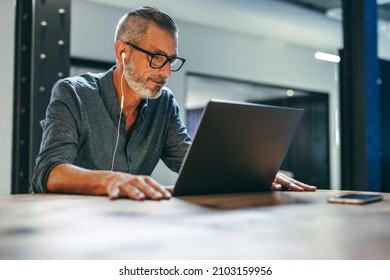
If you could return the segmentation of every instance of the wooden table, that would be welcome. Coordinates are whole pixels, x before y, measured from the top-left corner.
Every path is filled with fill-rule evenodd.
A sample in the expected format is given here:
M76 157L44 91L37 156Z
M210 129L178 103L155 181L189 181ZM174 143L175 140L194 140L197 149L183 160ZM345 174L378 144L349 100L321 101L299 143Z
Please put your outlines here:
M201 259L205 260L222 259L322 259L353 259L390 259L390 193L385 193L383 201L365 205L347 205L327 203L327 198L341 192L320 190L313 193L282 192L184 197L159 202L151 201L138 202L125 199L111 201L104 197L45 194L0 196L0 259L162 259Z

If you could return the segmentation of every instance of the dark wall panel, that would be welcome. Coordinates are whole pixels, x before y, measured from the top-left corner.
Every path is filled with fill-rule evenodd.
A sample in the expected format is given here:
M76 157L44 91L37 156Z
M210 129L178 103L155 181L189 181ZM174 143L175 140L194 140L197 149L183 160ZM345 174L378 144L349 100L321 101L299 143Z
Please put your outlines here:
M17 0L16 5L15 79L14 86L14 117L12 179L12 193L26 193L30 192L31 179L36 157L38 153L42 134L40 122L45 116L45 111L50 99L51 88L58 79L67 76L69 72L70 58L70 0L58 0L54 1L40 0Z
M309 184L313 184L322 189L330 189L330 169L329 146L329 106L328 95L324 94L312 94L307 96L269 100L261 103L272 105L299 108L305 109L305 115L283 163L281 169L293 172L295 178Z
M380 85L381 107L381 113L382 151L382 192L390 192L390 176L388 176L390 169L390 61L380 60L380 78L381 82Z
M377 83L379 71L377 52L377 6L376 1L368 0L342 0L343 16L344 48L341 53L340 74L340 122L342 169L342 188L367 191L381 191L381 137L380 116L379 112L380 108L379 88Z

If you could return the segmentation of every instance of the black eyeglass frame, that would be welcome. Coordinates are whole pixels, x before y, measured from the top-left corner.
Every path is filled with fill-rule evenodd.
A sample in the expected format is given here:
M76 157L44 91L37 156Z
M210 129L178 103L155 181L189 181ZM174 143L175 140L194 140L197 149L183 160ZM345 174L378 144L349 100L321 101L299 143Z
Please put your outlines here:
M129 42L122 42L132 47L137 50L146 54L150 56L149 65L152 68L156 69L160 69L164 67L168 62L172 65L172 61L176 60L181 61L181 64L178 69L172 69L172 67L170 67L171 69L171 71L175 72L179 71L184 64L186 60L186 59L176 56L170 56L170 57L164 54L157 53L153 53L148 51L133 44ZM152 64L153 58L156 56L162 56L166 58L166 61L160 66L153 66Z

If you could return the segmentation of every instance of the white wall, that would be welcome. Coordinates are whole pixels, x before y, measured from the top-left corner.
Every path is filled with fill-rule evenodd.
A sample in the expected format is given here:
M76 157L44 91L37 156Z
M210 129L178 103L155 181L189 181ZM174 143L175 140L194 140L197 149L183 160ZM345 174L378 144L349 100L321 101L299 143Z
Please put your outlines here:
M14 70L13 66L14 52L14 33L15 11L14 1L10 0L2 0L0 3L0 60L1 64L0 69L0 83L1 87L0 96L0 110L1 114L0 123L1 138L0 151L0 176L1 180L0 189L0 195L11 194L11 173L12 151L12 141L13 99L13 78Z
M313 55L316 50L296 46L272 39L262 38L240 33L206 27L181 21L177 21L179 28L179 55L187 58L187 62L179 72L173 74L169 82L169 86L174 92L180 106L184 108L186 87L185 82L186 72L194 72L263 83L289 86L309 90L330 93L330 131L331 139L330 156L332 169L331 174L331 184L333 188L340 188L339 149L335 142L335 122L334 113L338 105L337 65L327 62L315 60ZM72 1L71 54L73 56L112 61L114 57L113 52L113 35L117 21L127 11L120 9L86 2ZM160 164L153 175L164 184L173 184L177 176ZM85 16L86 14L95 16Z
M314 59L315 50L299 47L279 41L250 36L227 31L224 31L183 22L177 22L180 28L179 45L180 55L189 59L183 69L173 75L170 81L169 86L175 93L180 105L184 108L185 98L185 78L186 72L193 72L221 76L262 83L288 86L298 88L329 93L330 99L330 157L332 170L331 175L331 186L338 189L340 185L339 148L335 141L335 122L334 113L338 105L338 85L336 79L337 64L335 64Z

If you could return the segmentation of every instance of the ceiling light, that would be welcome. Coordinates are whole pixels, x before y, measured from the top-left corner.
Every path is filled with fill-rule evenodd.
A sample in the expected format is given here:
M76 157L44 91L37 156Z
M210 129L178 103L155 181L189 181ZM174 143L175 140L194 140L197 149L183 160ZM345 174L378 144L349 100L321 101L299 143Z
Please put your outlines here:
M286 91L286 95L289 97L293 97L295 93L294 92L294 91L290 89Z
M340 62L340 57L337 55L330 54L322 52L316 52L314 56L316 59L338 63Z
M377 0L377 5L383 5L389 3L390 3L390 0Z

